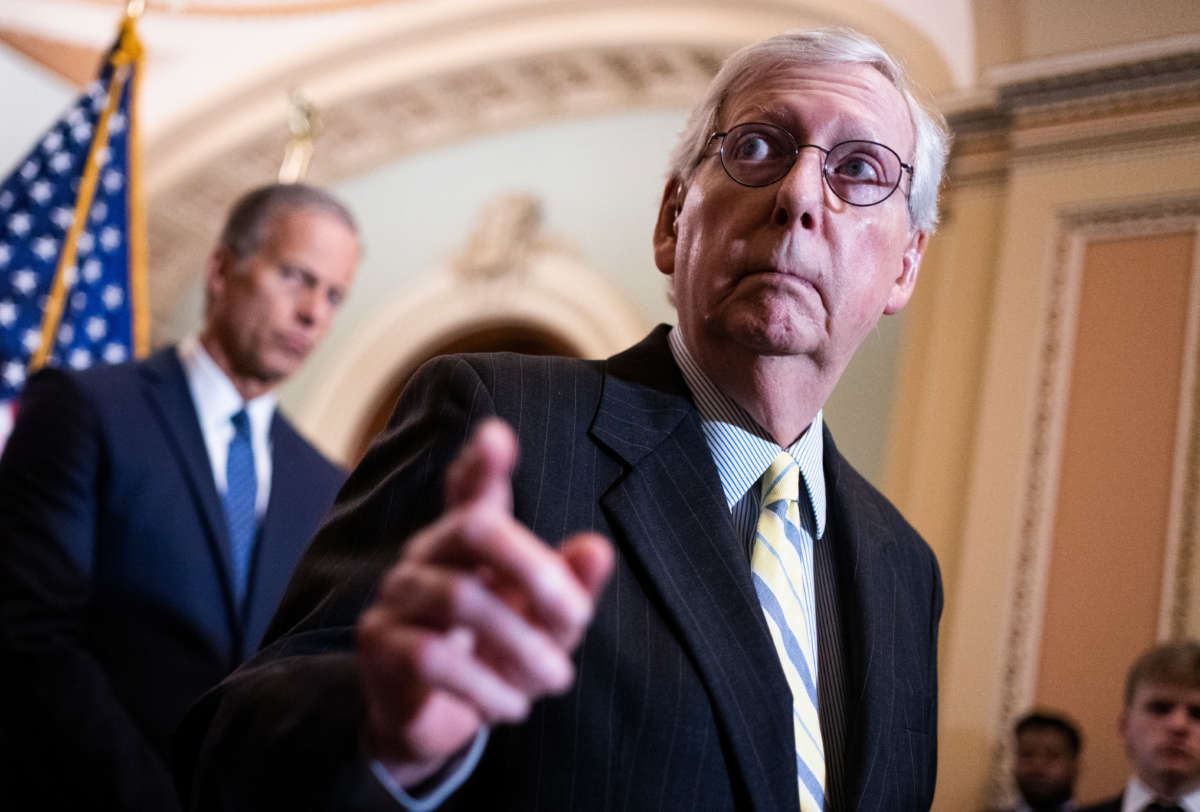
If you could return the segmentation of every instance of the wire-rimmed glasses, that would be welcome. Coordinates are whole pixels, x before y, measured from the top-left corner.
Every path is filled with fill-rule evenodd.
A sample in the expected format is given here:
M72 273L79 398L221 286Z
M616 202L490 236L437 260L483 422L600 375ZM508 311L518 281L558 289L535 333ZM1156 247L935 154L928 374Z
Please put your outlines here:
M816 144L800 144L789 131L776 125L762 122L747 122L735 126L724 132L714 132L709 139L721 138L720 159L726 174L737 183L749 187L761 187L771 185L786 176L804 148L812 147L823 152L823 175L831 191L846 203L857 206L875 206L891 196L898 187L905 171L912 175L913 167L903 162L895 151L883 144L865 140L842 141L827 149Z

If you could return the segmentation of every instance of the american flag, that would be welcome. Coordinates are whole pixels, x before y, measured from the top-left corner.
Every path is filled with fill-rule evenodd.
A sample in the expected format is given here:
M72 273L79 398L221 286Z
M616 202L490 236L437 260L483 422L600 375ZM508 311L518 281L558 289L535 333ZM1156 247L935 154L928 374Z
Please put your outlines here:
M99 363L115 363L146 352L148 320L145 292L145 246L138 173L135 97L141 51L132 17L127 17L98 77L0 185L0 449L7 436L17 397L28 375L43 363L80 369Z

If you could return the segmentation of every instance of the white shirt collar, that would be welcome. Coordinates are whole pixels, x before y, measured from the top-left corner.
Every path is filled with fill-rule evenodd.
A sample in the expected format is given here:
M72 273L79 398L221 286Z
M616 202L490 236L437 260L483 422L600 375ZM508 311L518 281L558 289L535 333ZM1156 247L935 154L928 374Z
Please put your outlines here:
M1122 812L1143 812L1145 807L1156 800L1165 801L1160 796L1136 775L1132 775L1128 783L1123 796ZM1196 781L1192 788L1179 797L1171 800L1188 812L1200 812L1200 781Z
M700 415L702 428L717 467L727 504L731 509L762 476L781 449L744 409L722 392L700 367L687 349L680 328L675 326L668 335L669 346L690 390ZM800 438L786 449L797 462L807 490L816 524L816 538L824 536L827 502L823 466L823 414L819 410L813 421Z
M232 415L244 407L249 415L252 434L265 437L269 435L269 428L277 403L277 398L273 392L268 392L249 401L244 401L234 385L203 347L196 334L192 334L181 340L177 348L178 356L183 366L197 414L205 435L224 432Z

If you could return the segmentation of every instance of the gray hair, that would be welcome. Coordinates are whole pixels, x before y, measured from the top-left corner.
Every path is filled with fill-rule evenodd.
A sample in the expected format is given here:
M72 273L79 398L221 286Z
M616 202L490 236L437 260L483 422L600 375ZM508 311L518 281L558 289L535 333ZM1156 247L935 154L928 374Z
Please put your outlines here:
M357 236L359 232L356 222L347 207L329 192L317 187L299 183L272 184L256 188L246 193L236 201L229 213L219 238L219 244L227 249L238 260L255 253L261 246L275 217L284 213L297 210L316 210L329 215L341 222Z
M896 87L905 100L915 131L915 151L908 207L910 222L916 229L932 233L938 221L938 192L948 156L950 140L949 130L941 114L921 103L914 94L912 84L901 65L873 40L847 28L833 27L817 30L792 30L744 47L727 58L699 104L692 112L670 159L669 175L686 183L690 181L714 131L718 130L721 113L733 92L778 67L838 64L866 64L876 69Z

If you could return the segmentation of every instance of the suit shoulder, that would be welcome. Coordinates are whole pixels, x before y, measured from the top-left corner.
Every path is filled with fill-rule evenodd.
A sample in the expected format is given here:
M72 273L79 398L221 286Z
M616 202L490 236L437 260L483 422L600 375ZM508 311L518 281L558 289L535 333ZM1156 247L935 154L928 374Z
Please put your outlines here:
M275 436L273 442L279 444L279 453L291 457L291 463L301 466L310 476L324 487L335 489L346 479L347 471L327 457L303 436L282 412L276 411L273 429Z
M562 356L525 354L508 352L456 354L436 357L423 364L410 380L410 385L438 386L464 390L480 385L487 390L498 404L510 398L527 403L537 396L571 393L578 394L599 389L603 376L603 362Z

